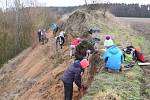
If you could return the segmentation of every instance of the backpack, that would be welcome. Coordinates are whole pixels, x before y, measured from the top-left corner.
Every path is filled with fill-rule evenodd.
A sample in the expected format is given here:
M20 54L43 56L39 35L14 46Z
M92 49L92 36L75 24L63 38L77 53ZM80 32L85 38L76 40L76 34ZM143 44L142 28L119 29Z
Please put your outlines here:
M129 46L125 48L124 51L124 55L125 61L130 62L134 60L136 60L135 54L135 50L133 46Z
M125 59L125 61L130 62L134 61L133 60L133 55L131 54L124 53Z
M143 53L136 49L135 51L135 55L138 61L145 63L143 62L145 62L145 58Z

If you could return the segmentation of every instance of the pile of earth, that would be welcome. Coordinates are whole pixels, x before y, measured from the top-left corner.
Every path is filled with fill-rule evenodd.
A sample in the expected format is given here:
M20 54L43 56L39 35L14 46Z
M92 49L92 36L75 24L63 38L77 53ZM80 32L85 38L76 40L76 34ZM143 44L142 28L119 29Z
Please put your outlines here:
M60 79L63 73L67 68L70 63L74 60L69 58L69 45L66 45L63 49L56 52L54 39L56 39L52 36L52 32L48 33L49 42L45 45L41 45L39 44L26 53L21 54L19 54L23 56L16 58L19 60L14 60L13 63L8 63L5 68L4 66L0 71L0 100L63 100L63 95L64 95L62 82ZM101 13L101 12L97 11L77 10L79 11L75 11L72 15L71 14L63 25L64 29L69 33L74 32L76 33L81 32L81 33L91 27L100 27L100 25L96 22L99 20L103 20ZM97 53L92 56L91 55L91 59L96 59L98 60L93 60L96 62L92 62L93 65L86 70L85 75L83 79L83 83L88 86L89 86L92 81L92 78L95 72L92 71L96 69L95 67L100 67L100 69L103 65L103 61L99 58L102 53L100 52L95 52ZM74 84L74 94L73 98L74 100L78 100L81 96L78 91L78 89Z
M102 30L103 26L103 25L106 21L108 24L108 21L112 22L114 21L115 23L115 17L109 13L106 13L106 17L104 19L103 12L98 10L93 10L81 9L83 10L79 10L75 11L69 15L68 16L68 17L65 16L62 18L63 22L61 26L63 30L64 29L66 33L70 33L73 36L79 35L80 32L81 34L88 31L93 28L96 29L94 28Z

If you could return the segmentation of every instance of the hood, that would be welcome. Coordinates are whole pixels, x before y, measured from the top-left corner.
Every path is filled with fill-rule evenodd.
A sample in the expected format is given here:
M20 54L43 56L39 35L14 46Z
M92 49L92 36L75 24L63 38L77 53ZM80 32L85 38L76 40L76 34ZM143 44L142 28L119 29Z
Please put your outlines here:
M75 60L73 64L74 64L75 67L80 67L81 69L80 60Z
M118 53L119 52L119 48L115 46L112 46L108 48L109 53L113 54L114 55Z
M75 60L74 65L76 68L80 68L84 73L84 69L81 67L80 60Z

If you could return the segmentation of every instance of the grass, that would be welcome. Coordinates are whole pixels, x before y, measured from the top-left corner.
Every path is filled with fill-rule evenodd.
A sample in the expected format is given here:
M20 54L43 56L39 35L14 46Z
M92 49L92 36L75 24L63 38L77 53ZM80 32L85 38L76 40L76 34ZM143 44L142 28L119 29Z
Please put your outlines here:
M116 73L110 73L103 71L100 73L96 74L90 87L88 88L87 93L85 96L83 96L81 100L141 100L142 98L142 94L140 93L144 91L141 90L143 75L143 71L140 67L136 65L130 70L126 72ZM134 31L132 29L128 29L128 28L123 29L119 26L115 25L112 25L111 28L107 24L103 24L100 26L102 26L104 33L109 34L115 37L115 41L114 39L116 45L120 45L123 47L129 46L125 44L127 43L131 43L134 46L139 48L143 48L141 50L145 52L150 52L150 48L148 45L144 45L149 42L147 41L142 37L132 34ZM145 89L144 93L145 92L148 93L149 91L149 89Z
M88 90L88 93L81 99L84 100L111 100L110 97L113 99L114 98L120 100L140 100L141 98L140 91L141 85L142 73L143 73L140 67L136 66L133 69L127 72L117 73L109 73L104 71L95 75L93 82ZM96 99L98 98L100 98L102 99ZM105 98L106 99L103 99L101 98Z

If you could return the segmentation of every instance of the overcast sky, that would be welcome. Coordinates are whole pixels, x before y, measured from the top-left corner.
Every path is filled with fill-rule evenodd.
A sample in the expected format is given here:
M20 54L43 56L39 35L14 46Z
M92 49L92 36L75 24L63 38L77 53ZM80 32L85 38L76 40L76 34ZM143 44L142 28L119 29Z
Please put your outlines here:
M83 5L85 2L85 0L31 0L33 1L40 2L35 5L43 5L46 6L44 5L49 6L72 6ZM127 4L132 3L147 4L150 4L150 0L96 0L99 1L108 1L112 3L129 3ZM0 7L5 8L6 2L5 4L6 0L0 0ZM26 6L28 6L30 4L30 0L20 0L23 1ZM13 4L11 2L15 0L7 0L8 2L8 7L9 7ZM91 3L92 0L87 0L88 3Z
M73 6L85 4L84 3L85 0L38 0L42 3L46 3L47 6ZM133 3L146 4L150 4L150 0L100 0L103 1L110 1L112 3L117 3L115 2L120 3ZM89 3L93 0L87 0L88 4Z

